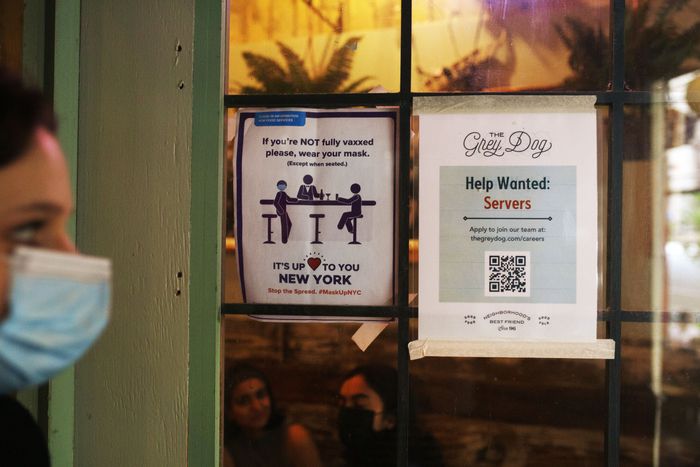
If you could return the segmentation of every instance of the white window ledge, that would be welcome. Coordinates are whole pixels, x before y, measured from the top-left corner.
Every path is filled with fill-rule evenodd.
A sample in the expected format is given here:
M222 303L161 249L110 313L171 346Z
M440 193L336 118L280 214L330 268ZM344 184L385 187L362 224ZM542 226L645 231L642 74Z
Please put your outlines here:
M600 339L590 342L557 342L535 341L457 341L417 340L410 342L408 345L411 361L425 357L490 357L513 358L561 358L584 359L614 359L615 353L615 341L611 339Z

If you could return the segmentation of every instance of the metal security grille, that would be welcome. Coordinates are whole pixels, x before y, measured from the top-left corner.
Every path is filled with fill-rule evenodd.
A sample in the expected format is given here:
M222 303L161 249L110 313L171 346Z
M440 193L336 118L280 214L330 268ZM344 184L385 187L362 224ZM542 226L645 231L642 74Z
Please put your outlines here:
M606 362L607 418L605 440L606 466L619 466L620 452L621 327L623 322L650 322L661 319L659 314L648 311L630 311L621 309L622 281L622 195L624 106L629 105L646 105L652 102L652 92L626 90L624 63L625 0L611 0L611 80L608 90L596 92L554 92L547 95L597 95L597 105L609 107L610 132L609 137L607 251L606 266L608 311L598 312L598 320L606 323L606 337L615 340L615 359ZM397 297L394 306L370 306L276 305L223 303L222 314L237 315L253 315L391 317L398 319L398 333L397 366L399 378L398 466L408 466L409 388L409 357L407 347L409 340L409 319L417 316L418 310L408 305L409 279L409 214L407 209L398 209L398 245L402 246L399 250L397 274ZM399 129L399 161L398 206L407 206L409 202L410 138L410 122L413 98L417 96L435 96L441 93L417 93L411 91L411 58L412 4L411 0L401 0L401 67L399 92L378 94L342 94L226 95L224 99L225 108L256 107L306 107L329 108L353 106L396 106L400 108ZM662 318L667 321L674 319L670 313ZM481 94L465 92L443 95ZM539 94L531 92L519 94Z

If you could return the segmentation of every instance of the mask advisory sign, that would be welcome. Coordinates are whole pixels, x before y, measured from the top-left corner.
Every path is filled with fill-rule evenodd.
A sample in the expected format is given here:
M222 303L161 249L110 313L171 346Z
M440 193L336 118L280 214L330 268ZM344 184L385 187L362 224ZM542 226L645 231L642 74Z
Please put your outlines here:
M382 109L338 110L283 109L243 110L238 113L235 161L235 186L234 195L239 269L245 302L255 303L362 305L385 305L393 302L394 232L394 192L396 111Z
M597 276L597 219L596 118L593 99L586 97L565 98L476 96L469 97L443 114L430 98L417 103L420 134L420 178L419 339L452 340L500 340L594 341L596 336Z

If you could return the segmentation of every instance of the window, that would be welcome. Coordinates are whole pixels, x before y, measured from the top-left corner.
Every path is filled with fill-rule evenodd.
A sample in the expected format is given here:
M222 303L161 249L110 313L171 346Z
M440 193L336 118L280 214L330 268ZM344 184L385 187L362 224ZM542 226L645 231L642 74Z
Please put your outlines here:
M407 466L410 459L437 466L437 451L444 465L697 465L700 461L697 443L700 378L700 221L700 84L700 8L693 2L662 0L414 0L232 0L230 4L227 107L229 123L235 121L235 109L295 107L326 108L398 106L397 204L396 234L398 247L395 303L390 306L348 307L243 303L236 268L231 143L227 152L225 291L225 355L228 362L251 361L267 373L274 393L292 419L303 422L315 440L325 465L345 465L336 429L338 391L344 374L357 364L384 363L397 369L396 465ZM411 109L414 96L467 93L595 94L598 118L599 258L598 337L616 340L616 359L608 362L507 359L444 359L409 362L407 343L416 337L418 244L417 217L420 124ZM363 354L349 340L356 324L280 324L255 322L246 315L367 317L396 319ZM414 428L431 436L430 444L416 442Z

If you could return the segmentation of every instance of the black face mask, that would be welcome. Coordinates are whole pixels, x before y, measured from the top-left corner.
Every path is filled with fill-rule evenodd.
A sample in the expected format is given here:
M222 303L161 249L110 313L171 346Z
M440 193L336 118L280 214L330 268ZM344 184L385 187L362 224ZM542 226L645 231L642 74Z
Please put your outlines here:
M351 465L372 466L384 466L395 465L396 453L396 441L395 430L386 430L378 432L373 431L373 420L375 415L374 411L357 408L348 408L342 407L339 413L338 423L339 437L347 449L346 455Z
M358 408L353 408L341 407L338 419L338 429L340 438L344 445L350 450L363 449L367 448L372 442L374 435L373 425L374 411Z

